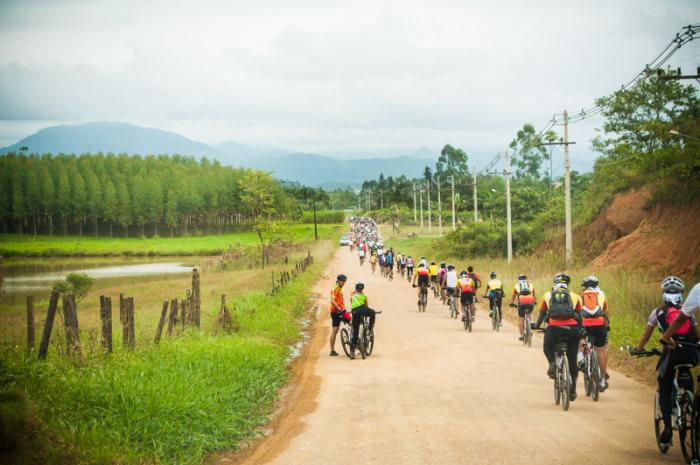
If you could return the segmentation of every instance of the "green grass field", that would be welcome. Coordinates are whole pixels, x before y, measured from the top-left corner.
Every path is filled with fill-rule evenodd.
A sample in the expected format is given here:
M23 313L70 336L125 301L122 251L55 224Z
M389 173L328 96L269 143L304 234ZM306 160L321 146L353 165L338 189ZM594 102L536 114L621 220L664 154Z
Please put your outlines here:
M14 256L28 256L32 257L51 256L108 256L131 255L137 256L200 255L216 255L222 253L231 246L235 246L239 243L244 246L260 244L256 233L252 231L229 234L195 237L119 238L60 236L41 236L0 234L0 255L7 257ZM280 225L279 229L273 236L278 239L293 242L310 242L314 240L314 225L289 223ZM319 239L327 239L336 236L341 225L333 224L318 224Z
M313 285L336 248L341 231L331 227L323 233L332 237L311 246L314 264L273 297L267 295L271 269L282 269L284 264L263 270L235 271L203 271L202 276L202 332L188 330L171 340L164 335L159 346L154 345L153 338L162 300L173 294L180 295L188 285L188 277L146 283L126 289L100 290L114 298L119 291L136 296L137 348L133 353L121 348L120 330L114 330L114 353L108 356L99 347L98 331L97 292L90 292L78 308L83 359L62 357L57 349L66 343L59 312L47 361L39 362L22 341L25 322L21 312L9 309L0 313L0 427L0 440L17 439L20 448L8 456L0 452L0 463L86 464L197 464L214 451L236 448L242 442L255 436L257 428L265 423L281 388L288 378L287 364L291 345L299 338L299 320L307 309ZM225 294L239 329L234 335L217 334L214 323L220 294ZM36 318L40 321L44 319L43 302ZM3 437L2 432L10 432L11 438Z

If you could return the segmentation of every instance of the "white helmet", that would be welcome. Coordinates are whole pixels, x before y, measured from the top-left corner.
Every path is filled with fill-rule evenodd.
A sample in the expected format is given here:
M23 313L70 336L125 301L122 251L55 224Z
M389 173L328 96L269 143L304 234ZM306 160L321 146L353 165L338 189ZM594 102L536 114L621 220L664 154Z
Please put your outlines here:
M684 292L685 288L683 281L679 278L674 276L669 276L664 279L661 284L661 288L665 293L674 294L678 294Z

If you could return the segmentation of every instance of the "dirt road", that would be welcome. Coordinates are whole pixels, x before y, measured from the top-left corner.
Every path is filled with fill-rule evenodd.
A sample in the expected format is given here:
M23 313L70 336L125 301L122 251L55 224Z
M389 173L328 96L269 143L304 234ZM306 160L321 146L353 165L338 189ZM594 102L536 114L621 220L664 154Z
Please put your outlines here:
M517 342L517 329L506 322L500 333L492 332L485 310L478 310L474 333L464 331L459 321L449 319L445 307L431 299L426 313L417 312L415 292L405 280L390 281L371 273L368 264L361 268L354 254L341 249L329 267L323 286L321 320L324 330L316 330L305 365L299 371L295 389L297 400L290 396L288 410L273 425L274 433L241 459L246 464L448 464L634 464L683 463L677 442L666 457L656 450L651 418L654 391L618 373L611 373L611 387L597 403L586 397L579 378L579 396L567 413L553 403L552 384L546 376L546 361L541 349L541 337L536 337L530 349ZM350 285L362 279L372 308L383 310L377 321L375 353L366 360L345 358L338 340L339 357L328 357L327 337L329 324L326 300L334 274L342 271L350 277L345 296L349 303Z

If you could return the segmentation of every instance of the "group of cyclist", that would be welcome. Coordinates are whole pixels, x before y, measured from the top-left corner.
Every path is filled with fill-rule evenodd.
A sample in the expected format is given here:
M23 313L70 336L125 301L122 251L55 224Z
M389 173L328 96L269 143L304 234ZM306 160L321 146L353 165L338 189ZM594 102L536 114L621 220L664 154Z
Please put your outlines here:
M519 339L523 340L527 321L536 308L539 312L536 322L531 323L531 329L541 329L545 321L543 351L548 363L547 375L553 378L555 374L555 353L558 345L565 344L571 379L570 400L577 399L576 384L579 370L584 364L583 345L590 344L596 352L600 370L599 393L609 388L608 361L608 343L610 327L609 302L596 276L588 276L581 281L580 290L572 290L570 275L558 272L553 278L551 287L538 298L537 290L525 274L520 274L510 294L510 306L516 308L519 320ZM483 286L482 298L488 298L490 311L498 310L498 315L502 315L502 304L506 295L503 283L495 272L491 272L485 286L471 265L459 273L453 264L440 263L421 257L416 266L413 258L389 248L385 253L375 221L363 218L352 220L355 242L362 264L364 255L369 254L371 263L379 263L383 269L393 269L405 276L416 290L418 299L430 289L446 304L450 298L459 299L462 317L475 319L477 296ZM695 316L700 306L700 283L696 284L684 302L682 297L686 287L680 278L670 275L661 282L661 306L651 311L645 329L632 353L642 354L656 327L660 329L663 348L657 368L659 403L663 421L659 443L670 444L673 428L671 417L673 392L677 366L696 366L700 361L700 329ZM333 348L340 318L350 318L338 299L346 278L341 274L332 295L332 314L334 329L331 336L331 355L337 355ZM373 315L373 310L366 306L366 297L352 300L352 315ZM363 284L358 282L354 295L361 295Z

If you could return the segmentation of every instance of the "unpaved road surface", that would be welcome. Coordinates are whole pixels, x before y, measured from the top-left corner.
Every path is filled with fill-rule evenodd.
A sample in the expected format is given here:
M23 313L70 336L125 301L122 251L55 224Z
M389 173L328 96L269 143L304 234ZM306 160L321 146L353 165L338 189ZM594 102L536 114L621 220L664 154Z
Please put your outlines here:
M250 464L384 464L634 464L683 463L677 440L668 455L662 456L656 447L652 426L653 390L613 371L609 388L596 403L586 396L579 376L578 398L567 413L553 403L552 383L546 376L546 361L541 349L542 337L536 336L531 349L517 341L517 329L506 321L500 333L493 332L483 307L479 309L473 333L465 332L460 322L449 318L445 307L431 298L426 313L417 312L415 292L405 280L388 281L377 274L372 276L368 264L361 268L355 255L344 249L337 254L320 285L322 307L320 319L302 367L296 366L297 379L280 417L272 425L273 433L241 455L212 460ZM354 282L363 280L371 307L384 311L377 318L375 353L367 359L348 360L337 341L338 357L328 357L328 297L334 276L341 271L350 277L345 291L347 304Z

